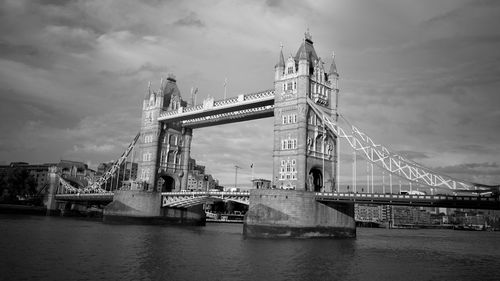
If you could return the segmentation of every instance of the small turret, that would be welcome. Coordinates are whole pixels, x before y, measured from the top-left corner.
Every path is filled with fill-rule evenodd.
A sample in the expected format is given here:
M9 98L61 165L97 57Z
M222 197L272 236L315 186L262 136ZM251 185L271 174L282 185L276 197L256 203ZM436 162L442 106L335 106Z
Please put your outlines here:
M309 75L309 66L310 66L307 53L306 46L306 40L305 38L298 52L298 59L299 63L298 70L299 75Z
M149 81L148 84L148 88L145 95L144 100L149 100L151 93L151 81Z
M279 60L275 67L275 78L276 80L281 78L284 73L285 67L285 65L283 53L283 44L281 44L279 59Z
M331 63L329 72L328 76L328 80L331 81L332 85L332 88L338 92L338 84L339 76L335 60L335 54L333 51L332 56L332 63Z

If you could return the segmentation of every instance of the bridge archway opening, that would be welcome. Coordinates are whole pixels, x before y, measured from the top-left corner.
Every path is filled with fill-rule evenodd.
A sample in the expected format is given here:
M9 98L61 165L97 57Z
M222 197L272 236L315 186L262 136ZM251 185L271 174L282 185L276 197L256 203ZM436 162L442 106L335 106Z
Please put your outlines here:
M321 192L321 191L323 187L323 176L321 170L317 168L312 168L309 173L309 184L314 192Z
M162 177L164 181L161 190L161 192L171 192L175 190L175 179L172 177L167 175Z

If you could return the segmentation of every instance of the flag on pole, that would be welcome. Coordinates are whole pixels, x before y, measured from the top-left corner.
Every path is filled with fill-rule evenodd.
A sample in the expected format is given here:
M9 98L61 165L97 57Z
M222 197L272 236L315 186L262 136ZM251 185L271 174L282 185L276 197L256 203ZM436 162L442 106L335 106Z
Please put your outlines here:
M250 166L250 168L253 168L253 162Z

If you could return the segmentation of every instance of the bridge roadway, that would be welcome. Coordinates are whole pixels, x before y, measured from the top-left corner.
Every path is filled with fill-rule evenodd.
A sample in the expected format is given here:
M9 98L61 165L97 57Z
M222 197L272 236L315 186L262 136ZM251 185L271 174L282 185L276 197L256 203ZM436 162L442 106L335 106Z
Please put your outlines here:
M441 195L411 195L389 194L365 193L337 193L315 192L316 201L325 202L353 203L364 204L387 205L436 207L479 209L493 209L500 210L500 199L496 197L461 196ZM210 200L217 200L232 201L248 205L249 197L249 192L197 191L191 192L162 192L162 207L188 207L204 203ZM56 200L61 201L81 201L104 202L111 202L113 199L113 193L91 193L69 194L56 194Z
M85 201L92 202L112 202L114 193L113 192L109 192L107 193L78 193L56 194L54 198L58 201L68 201L81 202Z
M362 204L391 205L429 207L461 208L470 209L500 209L500 201L498 197L459 196L443 195L413 195L391 194L363 193L323 193L319 192L315 194L316 200L321 202L325 201L342 202L348 202Z

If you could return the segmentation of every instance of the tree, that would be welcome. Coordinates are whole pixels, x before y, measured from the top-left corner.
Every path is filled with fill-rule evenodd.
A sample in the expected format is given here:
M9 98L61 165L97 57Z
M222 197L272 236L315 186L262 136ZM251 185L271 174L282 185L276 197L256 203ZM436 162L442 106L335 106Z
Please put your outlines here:
M30 174L29 170L18 167L9 169L2 179L0 179L0 183L3 188L2 193L2 199L5 201L14 201L19 198L26 198L31 196L36 195L36 181L34 177Z

